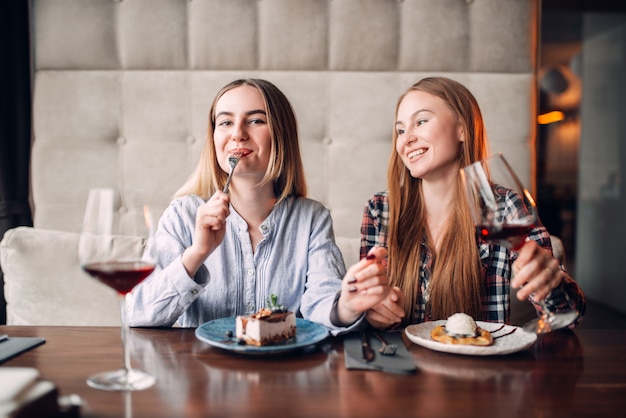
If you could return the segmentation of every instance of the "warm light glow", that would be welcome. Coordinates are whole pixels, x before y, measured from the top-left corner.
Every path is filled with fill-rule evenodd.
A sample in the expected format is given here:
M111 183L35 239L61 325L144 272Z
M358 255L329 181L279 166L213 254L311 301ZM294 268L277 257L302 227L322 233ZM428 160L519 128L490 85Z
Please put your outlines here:
M150 231L152 228L152 220L149 207L146 205L144 205L143 210L144 214L144 218L145 224Z
M541 124L548 124L560 121L564 119L564 115L563 112L559 111L552 111L539 115L537 118L538 123Z

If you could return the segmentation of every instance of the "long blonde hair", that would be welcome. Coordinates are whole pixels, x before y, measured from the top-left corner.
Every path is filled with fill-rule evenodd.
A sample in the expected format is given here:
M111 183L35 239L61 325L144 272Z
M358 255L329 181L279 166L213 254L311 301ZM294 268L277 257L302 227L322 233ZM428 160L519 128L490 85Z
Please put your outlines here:
M191 194L195 194L206 200L214 193L222 188L225 183L227 175L220 167L217 159L213 135L215 128L215 105L224 93L234 88L244 85L255 87L260 93L263 99L267 114L269 131L272 138L270 160L264 177L259 185L273 183L274 191L278 203L289 196L306 197L307 189L303 165L300 152L297 121L292 107L288 99L275 85L268 81L260 79L238 79L221 88L215 97L210 109L207 139L198 163L194 171L179 190L175 193L175 197Z
M464 312L476 318L482 318L482 300L481 270L474 228L463 193L461 179L458 175L456 191L456 204L445 223L441 246L432 264L432 274L429 286L429 297L426 310L433 319L444 319L455 312ZM427 234L425 211L422 190L421 179L412 177L395 149L398 134L394 128L392 154L388 165L389 215L388 252L389 258L388 273L392 284L400 287L404 293L406 321L411 322L421 295L420 276L421 243ZM465 136L459 154L460 168L487 156L487 140L482 117L477 101L468 89L456 81L443 77L429 77L419 81L399 98L396 108L396 116L401 102L408 92L421 91L442 99L454 114Z

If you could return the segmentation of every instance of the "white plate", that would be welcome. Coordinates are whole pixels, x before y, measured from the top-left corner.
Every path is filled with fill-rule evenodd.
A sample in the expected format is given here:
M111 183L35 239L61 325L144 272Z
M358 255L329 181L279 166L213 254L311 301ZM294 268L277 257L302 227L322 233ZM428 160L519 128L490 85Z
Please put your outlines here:
M313 345L325 339L329 333L327 329L322 325L305 320L301 318L296 318L296 336L288 340L283 343L265 346L256 346L244 344L238 344L234 338L228 338L224 336L228 333L234 335L236 318L233 317L212 320L201 325L194 331L197 338L213 346L226 350L241 354L252 355L269 355L278 354L299 349Z
M525 331L519 327L508 325L492 334L494 338L494 344L487 346L479 346L447 344L433 340L430 335L431 330L437 326L446 324L447 320L440 320L406 326L405 332L408 338L414 343L432 350L456 354L483 356L509 354L527 349L533 345L537 339L537 334ZM475 321L478 326L488 331L496 330L502 326L502 324L479 321ZM506 334L514 330L512 334L506 335L499 338L495 337Z

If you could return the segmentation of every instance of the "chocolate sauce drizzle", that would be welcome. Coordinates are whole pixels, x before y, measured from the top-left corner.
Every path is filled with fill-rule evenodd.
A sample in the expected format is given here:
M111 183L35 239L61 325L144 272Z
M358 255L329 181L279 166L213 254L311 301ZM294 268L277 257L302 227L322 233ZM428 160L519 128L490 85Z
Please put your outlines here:
M513 328L512 330L506 333L496 336L493 337L494 340L505 336L513 334L517 329L518 328ZM497 330L491 332L493 333L493 332L501 330L504 326L504 324L502 327Z

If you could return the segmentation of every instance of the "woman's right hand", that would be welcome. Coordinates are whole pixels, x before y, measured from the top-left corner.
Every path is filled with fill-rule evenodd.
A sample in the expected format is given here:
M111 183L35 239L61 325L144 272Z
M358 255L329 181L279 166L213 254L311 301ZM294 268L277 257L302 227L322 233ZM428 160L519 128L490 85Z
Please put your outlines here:
M224 238L226 229L226 219L230 213L229 205L230 201L229 195L218 190L214 194L208 201L197 209L195 227L192 243L193 244L184 251L182 262L191 278L193 277L202 264L206 259L222 242Z
M392 287L386 298L369 310L366 315L366 319L372 327L380 329L388 329L400 324L405 315L403 307L404 297L399 287Z
M382 247L374 247L369 252L367 256L349 268L343 280L341 294L337 304L339 319L345 324L350 324L357 320L360 315L385 298L390 289L389 287L385 264L387 253L386 249Z

